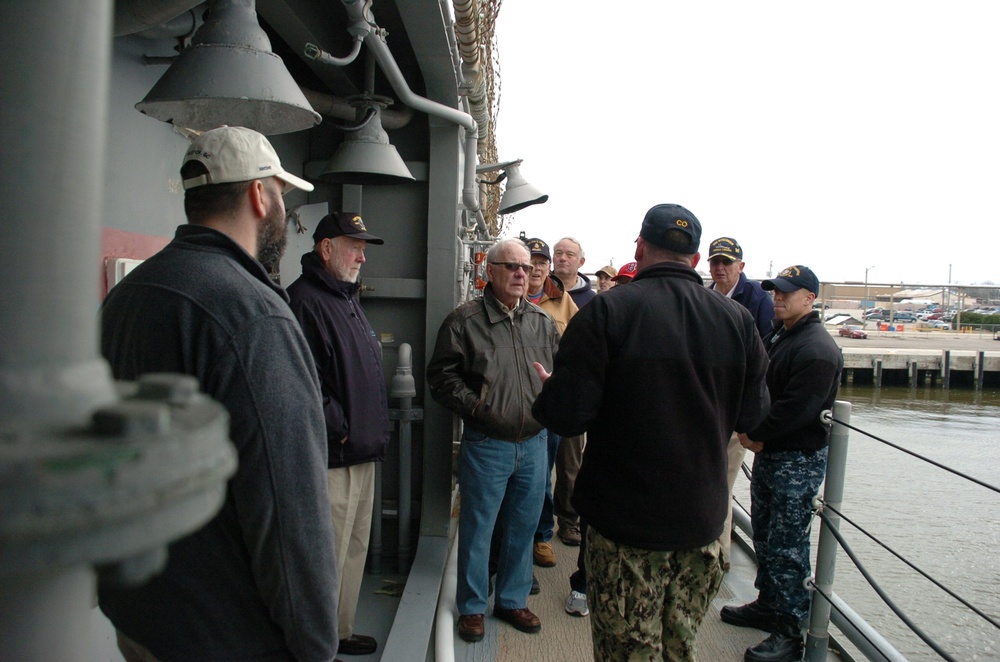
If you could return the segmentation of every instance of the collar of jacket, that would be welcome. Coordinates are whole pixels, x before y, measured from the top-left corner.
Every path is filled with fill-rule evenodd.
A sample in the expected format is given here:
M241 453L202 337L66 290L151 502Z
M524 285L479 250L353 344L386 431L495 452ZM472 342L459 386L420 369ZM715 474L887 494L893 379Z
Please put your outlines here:
M543 292L546 297L553 300L560 300L564 294L565 289L561 281L554 275L551 274L543 281Z
M494 324L510 318L510 315L504 311L498 299L492 291L492 284L490 283L483 289L483 302L489 321ZM523 315L527 311L531 309L531 307L525 298L519 299L515 308L515 316Z
M303 254L301 261L303 275L310 278L319 283L327 289L336 294L351 297L359 291L361 286L359 282L352 283L338 280L327 271L319 255L314 250Z
M702 278L693 268L681 263L665 261L644 268L635 275L633 282L642 279L661 277L669 277L684 278L695 282L704 287L704 282Z
M776 331L773 335L771 342L776 343L784 340L789 337L798 333L807 325L821 323L820 314L816 309L808 313L796 322L791 329L784 330L783 325L776 327ZM777 317L774 321L778 322Z
M254 277L265 284L278 294L288 303L288 295L282 287L274 282L262 264L252 256L230 237L224 233L207 226L189 223L185 225L178 226L175 233L175 239L185 244L213 248L225 253L234 259Z

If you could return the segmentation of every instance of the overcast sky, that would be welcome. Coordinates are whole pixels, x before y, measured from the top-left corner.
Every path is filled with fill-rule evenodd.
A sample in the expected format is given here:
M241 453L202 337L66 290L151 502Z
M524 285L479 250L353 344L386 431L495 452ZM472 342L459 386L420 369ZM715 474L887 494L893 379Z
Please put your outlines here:
M521 175L550 195L548 202L513 214L506 235L539 236L551 244L567 234L582 240L590 273L612 260L617 267L631 259L644 211L661 202L681 203L703 223L703 250L715 236L733 236L743 245L748 276L762 278L794 263L812 267L822 281L864 281L867 266L869 283L963 283L1000 282L1000 2L850 1L834 3L643 0L630 3L582 3L563 0L503 0L497 27L501 88L497 131L500 160L524 159Z

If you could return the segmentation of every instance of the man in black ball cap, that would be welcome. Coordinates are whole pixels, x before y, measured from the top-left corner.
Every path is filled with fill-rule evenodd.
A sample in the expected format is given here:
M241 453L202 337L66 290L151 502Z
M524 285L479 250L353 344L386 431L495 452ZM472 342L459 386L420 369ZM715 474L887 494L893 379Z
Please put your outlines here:
M340 580L338 617L340 638L338 653L366 655L378 650L374 637L354 633L354 623L369 543L374 497L375 463L385 461L389 431L387 399L380 344L358 301L360 271L368 244L381 245L385 241L369 233L359 213L334 212L322 218L313 235L314 249L302 256L302 276L287 288L290 304L310 346L319 373L329 458L327 478Z

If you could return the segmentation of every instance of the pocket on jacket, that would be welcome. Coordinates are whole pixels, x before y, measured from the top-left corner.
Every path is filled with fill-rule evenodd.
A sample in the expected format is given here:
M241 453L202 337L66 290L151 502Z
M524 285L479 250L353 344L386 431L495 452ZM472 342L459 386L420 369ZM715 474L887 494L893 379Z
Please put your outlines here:
M464 426L461 439L463 443L468 442L473 443L482 442L488 439L488 436L479 432L473 430L466 426Z

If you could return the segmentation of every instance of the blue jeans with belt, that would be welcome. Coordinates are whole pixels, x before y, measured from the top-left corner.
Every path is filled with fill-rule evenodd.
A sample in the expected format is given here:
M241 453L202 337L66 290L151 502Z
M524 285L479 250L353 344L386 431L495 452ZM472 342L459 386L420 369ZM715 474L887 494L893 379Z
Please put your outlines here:
M547 450L547 436L545 430L521 442L513 442L492 438L466 428L463 433L458 463L458 479L461 496L459 519L457 606L460 615L485 614L487 604L490 543L494 527L500 525L502 533L497 568L495 604L505 609L525 609L531 585L532 567L532 543L542 507Z

